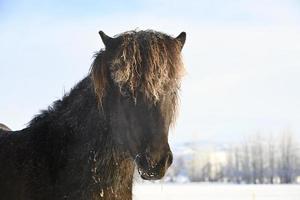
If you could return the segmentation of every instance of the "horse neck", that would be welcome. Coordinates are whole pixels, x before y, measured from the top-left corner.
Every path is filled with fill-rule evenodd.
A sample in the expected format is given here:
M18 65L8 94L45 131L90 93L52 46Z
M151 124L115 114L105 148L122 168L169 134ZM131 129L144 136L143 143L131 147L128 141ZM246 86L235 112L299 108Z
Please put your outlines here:
M90 77L88 76L81 81L67 94L60 100L54 102L48 109L43 111L32 120L29 125L29 128L33 128L37 130L41 128L45 133L45 128L54 134L57 132L64 132L64 135L80 136L88 138L89 134L97 131L103 134L107 129L106 124L106 120L103 112L101 112L98 108L95 95L92 88L91 83Z
M63 134L69 141L75 141L71 148L69 148L72 153L67 155L75 162L69 164L70 168L88 164L90 169L88 173L92 172L92 186L104 191L105 196L114 197L119 194L124 193L131 194L132 180L134 165L132 160L128 159L128 156L123 153L114 142L110 133L110 129L108 126L108 119L109 113L99 108L89 76L75 86L68 95L61 100L56 102L52 107L38 116L31 122L31 126L36 128L36 132L45 132L46 126L46 134L54 134L53 140L59 140Z
M70 107L75 109L70 109L74 112L68 112L71 116L66 117L70 121L66 124L71 124L70 122L76 121L77 126L74 131L75 135L79 135L81 140L86 140L86 144L89 144L88 160L91 166L92 177L93 183L97 189L96 191L102 190L106 199L127 199L127 197L131 195L134 166L133 162L124 151L120 150L118 145L114 141L110 132L109 122L110 109L106 108L108 106L99 107L90 79L89 78L78 84L78 85L70 95L75 95L74 100Z

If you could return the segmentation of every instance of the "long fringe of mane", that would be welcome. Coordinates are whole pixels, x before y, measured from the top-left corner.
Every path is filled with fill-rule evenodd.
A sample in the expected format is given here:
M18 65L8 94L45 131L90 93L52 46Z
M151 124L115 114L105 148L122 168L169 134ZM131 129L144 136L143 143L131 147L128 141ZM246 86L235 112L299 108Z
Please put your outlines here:
M101 104L101 102L105 95L108 82L108 76L110 75L113 80L119 87L121 92L125 91L129 91L132 97L135 98L138 91L142 93L146 99L155 104L166 95L170 95L174 96L174 104L177 100L177 93L180 86L181 77L184 75L184 69L181 57L181 52L182 44L170 36L162 33L149 30L145 31L134 31L126 32L114 37L117 38L121 37L121 43L114 52L113 55L108 55L107 50L100 50L100 52L96 54L96 57L91 67L91 74L94 85L95 91Z

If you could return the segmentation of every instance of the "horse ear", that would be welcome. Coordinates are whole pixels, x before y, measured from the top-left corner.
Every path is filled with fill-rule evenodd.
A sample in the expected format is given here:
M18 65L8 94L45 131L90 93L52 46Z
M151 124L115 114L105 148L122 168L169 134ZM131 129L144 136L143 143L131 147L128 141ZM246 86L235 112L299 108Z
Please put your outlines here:
M99 34L106 48L113 47L114 47L118 46L121 42L121 37L113 38L107 35L102 31L99 31Z
M181 49L184 45L186 40L186 32L181 32L175 39L180 42L181 46Z
M103 42L106 47L111 45L113 40L114 39L106 35L103 31L99 31L99 34Z

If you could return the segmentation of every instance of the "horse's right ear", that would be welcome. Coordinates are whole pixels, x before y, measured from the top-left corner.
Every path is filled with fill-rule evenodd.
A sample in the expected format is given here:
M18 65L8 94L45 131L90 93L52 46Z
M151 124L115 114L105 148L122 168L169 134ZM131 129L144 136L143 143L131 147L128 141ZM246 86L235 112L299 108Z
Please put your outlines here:
M113 47L117 45L118 45L119 41L120 43L120 39L119 37L115 38L113 38L107 35L102 31L99 31L99 34L106 48L107 47Z
M110 37L106 35L103 31L99 31L99 34L103 42L106 47L110 45L112 42L113 38Z

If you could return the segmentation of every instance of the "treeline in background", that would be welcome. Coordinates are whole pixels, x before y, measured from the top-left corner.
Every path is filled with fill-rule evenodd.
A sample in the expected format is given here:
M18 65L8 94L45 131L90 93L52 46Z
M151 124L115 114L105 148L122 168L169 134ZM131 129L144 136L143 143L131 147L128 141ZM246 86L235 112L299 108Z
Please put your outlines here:
M270 135L266 137L258 133L243 140L241 143L227 146L217 146L213 147L209 146L193 144L188 144L176 152L174 162L167 175L165 180L171 182L213 182L253 184L277 184L300 183L300 149L298 141L291 131L286 130L276 135Z

